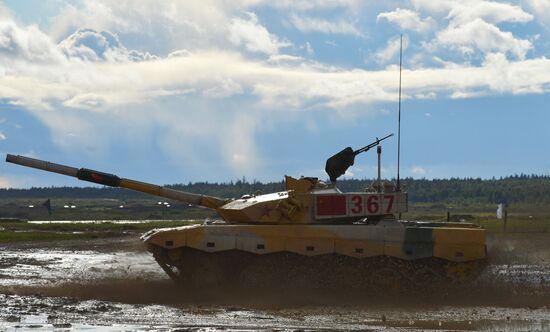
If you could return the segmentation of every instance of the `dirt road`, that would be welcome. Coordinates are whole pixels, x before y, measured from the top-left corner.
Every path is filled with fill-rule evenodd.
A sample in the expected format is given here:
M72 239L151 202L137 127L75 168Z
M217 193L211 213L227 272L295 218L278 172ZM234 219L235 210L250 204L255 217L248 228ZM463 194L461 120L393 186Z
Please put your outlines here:
M153 329L159 331L188 330L381 330L393 331L416 330L479 330L524 331L550 330L550 236L546 234L508 234L490 236L489 241L490 264L478 281L464 289L455 287L444 293L420 295L395 294L373 298L330 298L319 296L297 296L286 299L269 299L256 297L200 300L189 298L175 287L135 237L116 238L88 241L65 241L57 243L23 243L0 246L0 313L0 330L33 330L40 331L65 330L109 331L120 330L140 331Z

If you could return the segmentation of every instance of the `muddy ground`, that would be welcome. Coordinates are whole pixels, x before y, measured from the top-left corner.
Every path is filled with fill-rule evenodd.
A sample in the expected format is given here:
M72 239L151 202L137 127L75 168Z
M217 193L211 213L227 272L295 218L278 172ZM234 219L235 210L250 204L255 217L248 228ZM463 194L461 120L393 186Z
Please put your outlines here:
M382 292L372 296L342 297L319 294L288 294L268 298L248 294L242 297L222 298L191 298L172 284L140 242L137 235L128 237L81 241L70 241L0 245L0 331L43 331L66 330L107 331L252 330L363 330L410 331L435 330L440 331L477 330L520 331L550 331L550 234L514 234L492 234L488 240L490 261L486 269L476 282L468 285L451 285L444 291L431 292L427 287L425 294L387 293Z

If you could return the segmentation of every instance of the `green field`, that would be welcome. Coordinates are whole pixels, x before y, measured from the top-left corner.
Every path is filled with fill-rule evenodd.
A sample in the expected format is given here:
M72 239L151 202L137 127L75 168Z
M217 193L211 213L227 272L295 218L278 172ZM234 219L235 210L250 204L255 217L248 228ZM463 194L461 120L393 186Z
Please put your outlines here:
M51 200L52 216L42 204L45 199L11 198L0 201L0 243L19 241L33 241L100 238L104 237L138 235L154 228L171 227L201 222L207 218L217 218L215 211L180 203L162 200L160 205L158 199L138 199L124 200L103 198L85 199L56 198ZM474 223L483 227L490 233L509 232L530 232L545 233L550 232L550 209L544 204L510 204L507 221L496 219L496 204L474 204L470 203L452 204L410 203L408 212L402 215L402 219L409 220L438 221L446 221L449 213L450 221ZM29 223L25 221L50 221L101 220L97 223L45 223L41 224ZM116 223L121 220L130 220L145 221L140 223Z
M200 219L215 217L216 213L209 209L172 201L154 199L134 199L124 200L105 198L78 199L70 198L54 198L50 200L52 211L51 217L43 204L46 200L42 198L8 198L2 200L0 204L0 218L14 218L24 220L167 220Z
M545 205L516 204L508 206L508 215L506 221L496 218L496 205L486 204L435 204L418 203L409 205L409 212L403 215L403 219L414 220L447 221L447 212L449 212L451 221L462 221L476 224L482 226L489 232L550 232L550 211L549 207Z

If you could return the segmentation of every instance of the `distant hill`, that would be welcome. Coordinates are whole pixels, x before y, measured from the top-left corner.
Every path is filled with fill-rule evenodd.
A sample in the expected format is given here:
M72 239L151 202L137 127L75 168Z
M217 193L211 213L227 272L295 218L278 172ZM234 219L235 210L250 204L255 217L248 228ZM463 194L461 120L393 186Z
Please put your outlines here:
M550 176L528 175L517 175L503 178L486 180L469 178L463 179L456 178L431 180L406 178L401 181L409 193L409 201L415 203L479 203L483 204L503 202L529 204L550 204ZM119 188L101 187L47 187L45 188L15 189L0 189L0 198L115 198L119 199L140 198L148 198L152 196ZM283 182L262 183L258 182L251 183L239 180L235 182L225 183L214 183L202 182L172 185L168 187L185 191L223 197L239 197L243 195L260 191L264 193L274 192L283 190ZM351 179L338 181L338 187L343 191L360 191L369 186L372 180L368 179L359 180Z

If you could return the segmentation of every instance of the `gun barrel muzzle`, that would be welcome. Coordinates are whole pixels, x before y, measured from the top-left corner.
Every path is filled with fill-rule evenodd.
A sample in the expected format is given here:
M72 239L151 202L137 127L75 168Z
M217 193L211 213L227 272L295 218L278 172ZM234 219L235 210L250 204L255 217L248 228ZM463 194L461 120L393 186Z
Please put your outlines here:
M22 156L16 155L7 154L6 158L6 162L9 162L25 166L42 170L61 174L74 177L77 177L78 169L73 167L58 164L36 159Z
M158 196L164 197L202 206L215 209L225 204L228 200L212 196L202 195L184 192L161 186L139 181L119 177L113 174L93 170L85 168L76 168L27 157L8 154L5 161L25 166L78 178L81 180L113 187L121 187Z

